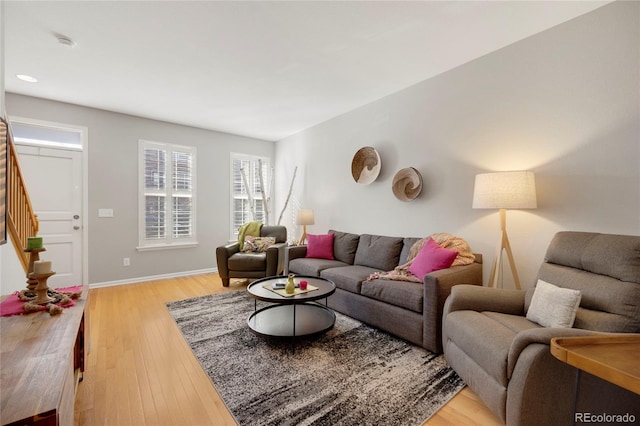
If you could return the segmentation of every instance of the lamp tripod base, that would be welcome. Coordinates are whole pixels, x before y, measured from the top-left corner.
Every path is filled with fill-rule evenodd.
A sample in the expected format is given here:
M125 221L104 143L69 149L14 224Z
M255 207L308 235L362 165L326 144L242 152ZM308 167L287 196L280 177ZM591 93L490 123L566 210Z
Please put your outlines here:
M503 252L506 252L510 267L513 277L516 290L517 289L521 289L521 286L514 259L506 231L506 209L500 209L501 233L500 243L492 269L489 281L489 287L497 288L499 276L498 269L501 264Z

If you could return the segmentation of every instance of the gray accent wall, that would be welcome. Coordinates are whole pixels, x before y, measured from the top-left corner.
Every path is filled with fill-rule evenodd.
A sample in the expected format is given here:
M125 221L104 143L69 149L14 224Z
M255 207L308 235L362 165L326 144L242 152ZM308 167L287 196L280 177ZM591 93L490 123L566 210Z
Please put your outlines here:
M467 239L474 251L484 254L486 284L500 239L499 214L496 210L475 210L471 208L475 174L492 171L531 170L536 174L538 209L507 212L507 228L523 287L532 286L549 241L558 230L575 230L640 235L640 2L616 2L509 46L278 142L276 149L277 170L286 171L299 167L294 197L302 207L315 210L315 225L308 227L307 233L324 233L329 229L396 236L426 236L435 232L448 232ZM351 161L358 148L373 145L380 153L383 168L377 180L368 186L356 184L351 177ZM390 188L395 173L404 167L416 167L424 179L423 193L413 202L397 201ZM285 197L289 182L282 173L276 175L277 196ZM505 278L504 287L512 286L511 278ZM509 277L508 261L503 266Z
M88 219L88 256L90 284L105 284L161 275L216 269L215 248L227 242L230 236L230 152L239 152L274 158L274 143L245 137L184 126L69 104L7 93L7 111L9 115L83 126L88 128L89 141L88 154ZM198 247L140 252L136 250L138 242L138 139L192 146L197 148L197 221ZM99 208L114 209L114 218L98 218ZM131 266L123 267L124 257L130 257Z

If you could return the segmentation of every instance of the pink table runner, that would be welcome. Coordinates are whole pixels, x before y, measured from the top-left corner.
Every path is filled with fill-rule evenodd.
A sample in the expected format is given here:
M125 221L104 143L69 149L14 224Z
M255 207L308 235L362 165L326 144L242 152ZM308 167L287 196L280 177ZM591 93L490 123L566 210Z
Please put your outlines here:
M19 292L15 292L4 300L0 305L0 316L7 316L18 315L28 313L24 310L23 306L25 302L19 299L18 296ZM55 291L65 293L78 293L82 292L83 286L71 286L73 287L59 288L55 289ZM75 305L75 300L71 300L71 302L65 305L57 304L63 308L67 308ZM46 304L41 306L41 311L47 310Z

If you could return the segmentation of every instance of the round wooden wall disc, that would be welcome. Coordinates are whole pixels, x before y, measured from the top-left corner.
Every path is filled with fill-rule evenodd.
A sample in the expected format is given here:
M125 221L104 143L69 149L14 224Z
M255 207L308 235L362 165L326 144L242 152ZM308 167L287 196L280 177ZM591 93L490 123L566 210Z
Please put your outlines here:
M371 147L363 147L357 151L353 158L351 168L353 179L360 184L367 185L376 180L380 172L381 166L381 160L377 151Z
M422 189L422 178L419 172L413 167L405 168L397 172L393 179L392 188L394 194L400 201L410 201L416 198L420 193Z

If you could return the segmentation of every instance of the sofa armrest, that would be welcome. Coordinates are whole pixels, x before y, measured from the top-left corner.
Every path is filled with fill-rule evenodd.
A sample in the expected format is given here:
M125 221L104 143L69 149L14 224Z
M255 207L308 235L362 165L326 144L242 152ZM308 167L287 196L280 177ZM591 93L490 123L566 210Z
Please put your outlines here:
M601 333L588 330L572 328L550 328L542 327L522 331L516 335L511 345L508 356L507 376L510 380L516 364L521 353L531 344L541 344L550 346L551 339L558 337L571 337L588 336Z
M284 266L285 274L289 274L289 262L297 258L305 258L307 250L307 245L299 245L297 246L290 246L285 249L285 255Z
M285 261L285 252L287 248L287 242L273 244L266 251L266 276L274 276L279 275L283 273Z
M463 283L470 284L474 286L482 286L482 263L474 263L469 265L457 266L432 272L426 275L423 280L424 289L423 300L423 346L434 353L438 353L442 352L442 318L445 302L451 292L453 287Z

